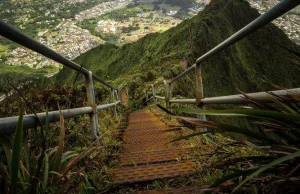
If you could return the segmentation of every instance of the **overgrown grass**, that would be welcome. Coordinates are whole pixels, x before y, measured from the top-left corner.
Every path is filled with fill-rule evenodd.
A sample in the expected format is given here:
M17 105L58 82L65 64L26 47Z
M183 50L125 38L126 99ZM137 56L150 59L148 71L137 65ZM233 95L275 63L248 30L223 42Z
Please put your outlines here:
M291 92L289 97L284 98L271 94L274 98L275 105L271 105L259 102L245 95L247 98L259 108L258 110L238 108L229 110L205 110L185 108L176 109L177 111L187 114L199 114L210 115L214 117L240 117L244 118L244 122L248 122L253 125L249 129L249 125L239 126L234 123L229 124L212 121L202 121L198 119L189 117L176 117L192 124L201 127L208 127L211 133L225 133L231 137L236 145L232 144L231 147L246 145L262 151L253 156L250 154L240 154L230 151L234 157L230 157L215 163L211 168L216 169L227 169L223 176L218 180L214 181L211 187L217 190L246 192L253 191L272 193L295 192L294 188L299 184L299 159L300 153L299 140L299 130L300 112L297 104L299 101L299 94ZM188 136L178 138L175 142L183 139L203 135L202 133L195 133Z
M225 166L218 166L219 163L226 160L232 160L241 157L255 157L265 153L261 150L242 144L231 138L222 134L199 136L195 136L187 140L186 135L194 134L194 130L193 126L187 126L179 120L165 113L156 107L150 105L145 108L148 109L158 116L169 126L184 126L180 132L174 134L171 138L175 139L184 137L185 140L173 142L176 145L180 147L192 147L192 153L185 159L196 161L195 169L195 173L188 176L152 181L140 184L120 186L117 190L113 190L114 193L133 193L146 190L158 190L162 192L167 192L169 188L180 188L185 187L189 188L193 187L197 187L196 191L200 193L201 192L209 189L210 185L230 173L230 168L221 168ZM213 188L210 190L214 191L217 189Z
M106 174L107 170L110 168L109 160L110 156L114 151L114 147L119 143L113 136L114 130L119 123L121 116L116 119L111 119L110 113L101 113L103 119L100 124L102 135L95 141L92 136L89 129L77 122L75 126L67 121L64 125L64 120L61 116L60 126L56 126L61 129L59 137L55 131L54 133L55 126L50 125L47 134L47 148L43 154L37 144L40 141L34 141L35 135L29 135L32 133L37 133L32 130L23 131L22 126L18 127L15 138L7 138L2 140L0 149L1 161L0 171L4 173L0 174L1 192L9 191L12 193L69 193L73 192L84 193L96 193L104 190L112 184ZM38 162L43 156L41 168L38 170ZM9 142L13 142L14 146L12 152ZM76 140L74 140L74 132L77 131L76 136ZM35 174L40 171L38 178ZM86 122L88 118L83 119ZM69 129L71 125L73 129ZM3 152L5 149L5 157ZM20 168L17 167L20 163ZM21 139L23 135L24 140Z
M116 147L119 143L114 134L123 119L124 108L121 108L117 117L113 117L113 110L101 111L99 114L99 123L101 134L96 142L89 127L89 116L80 116L70 120L64 120L61 115L60 122L51 124L46 121L46 124L35 129L24 129L19 125L14 135L10 137L2 137L0 144L0 193L75 193L96 193L104 191L113 184L107 175L107 170L111 168L111 163L110 156L117 151ZM40 112L45 111L43 107L51 107L55 100L65 108L69 106L60 98L52 99L51 96L45 96L36 101L32 96L31 92L23 88L15 94L25 103L26 112ZM77 99L83 97L82 101L86 104L84 91L78 91ZM41 107L37 110L27 108L37 107L38 103ZM70 97L66 91L62 90L65 93L66 97ZM36 95L38 96L44 92L39 91ZM29 104L27 99L32 99ZM23 92L31 95L27 96ZM14 102L10 106L15 106ZM20 125L22 118L20 117ZM46 103L47 105L41 103Z

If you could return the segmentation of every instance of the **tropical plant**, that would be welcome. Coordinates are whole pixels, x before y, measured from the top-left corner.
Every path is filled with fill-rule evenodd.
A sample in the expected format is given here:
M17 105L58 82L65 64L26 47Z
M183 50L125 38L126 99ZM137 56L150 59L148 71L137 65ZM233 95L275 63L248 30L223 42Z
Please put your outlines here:
M5 155L5 159L0 165L0 178L1 192L14 194L19 193L71 193L81 188L83 194L85 190L93 189L92 188L88 178L87 179L86 170L98 153L98 149L103 146L99 142L100 138L93 142L90 146L79 153L75 151L64 151L65 139L66 133L65 126L65 122L61 112L60 117L60 133L58 143L58 145L53 148L47 148L45 151L35 144L30 136L36 137L33 130L23 130L23 112L21 109L18 123L14 137L8 138L4 138L1 142ZM49 123L47 118L44 128L46 134L49 130ZM39 160L43 157L41 168L39 168ZM11 150L10 144L14 145ZM37 177L37 171L40 172Z
M233 122L204 121L190 116L177 116L177 118L199 127L206 127L210 130L207 132L200 132L179 138L173 141L178 141L200 135L205 135L208 133L221 133L229 136L237 142L236 146L243 144L263 151L260 155L244 157L234 156L222 161L214 164L210 167L217 169L229 168L228 174L211 185L212 188L226 186L227 191L231 191L235 192L250 189L257 191L263 191L267 193L280 193L287 192L294 193L300 182L300 173L299 169L300 165L300 109L298 105L300 99L299 94L291 93L288 97L283 98L272 93L268 93L274 97L274 105L262 103L246 95L244 96L259 109L255 109L252 107L241 107L233 109L215 110L208 110L185 108L180 108L176 109L177 113L183 113L186 115L200 114L207 115L212 119L216 117L221 118L242 118L244 122L249 122L249 125L240 126Z

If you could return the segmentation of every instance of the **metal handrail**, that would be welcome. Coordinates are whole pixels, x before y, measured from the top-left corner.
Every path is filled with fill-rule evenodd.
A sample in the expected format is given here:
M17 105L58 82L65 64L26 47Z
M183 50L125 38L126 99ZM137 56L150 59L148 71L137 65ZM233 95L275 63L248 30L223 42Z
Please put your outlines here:
M63 65L83 74L88 77L89 71L89 70L82 67L72 61L71 61L44 45L31 38L13 27L0 20L0 35L10 40L36 52ZM116 90L113 86L109 84L104 81L99 77L97 75L93 74L93 78L109 88Z
M217 54L246 37L252 33L265 26L277 18L294 8L300 4L300 0L283 0L268 11L253 21L237 32L208 52L202 56L197 59L195 64L176 77L169 82L172 83L179 79L183 77L195 69L196 66L206 61L210 58L216 54Z
M156 95L155 98L163 100L167 99L166 98L161 96Z
M160 99L165 100L167 108L171 108L171 103L195 104L201 108L207 104L247 104L252 102L243 95L220 96L218 97L204 98L201 68L202 63L206 61L215 55L223 51L229 47L252 33L265 26L272 21L287 12L294 8L300 4L300 0L283 0L271 9L256 19L234 34L218 45L196 60L195 64L190 67L180 74L168 82L164 80L164 84L165 96L164 98L156 95L156 86L162 83L152 85L152 90L154 98L154 104L157 105L157 100ZM196 77L196 99L172 99L172 84L179 79L187 75L194 70ZM245 94L251 97L258 101L263 102L275 102L276 97L266 92L260 92L256 93ZM296 89L274 91L270 92L278 96L283 97L290 95L300 95L300 88L294 88ZM201 120L206 120L205 115L198 115ZM290 100L290 97L285 99ZM203 129L204 131L207 129Z
M60 112L58 111L50 111L52 112L48 112L48 117L46 112L41 113L37 113L37 117L33 114L28 115L24 115L23 124L23 129L26 129L38 127L39 124L46 124L46 118L47 116L48 120L49 123L58 122L60 119ZM19 117L20 116L13 116L15 117L0 118L0 136L4 135L8 135L14 133L16 128ZM91 107L83 107L79 108L69 109L63 110L61 111L64 118L65 119L67 119L82 115L89 114L93 113L93 108ZM114 107L120 103L120 101L117 101L117 102L109 104L97 106L98 111L110 108L110 107Z
M211 50L196 60L196 63L185 71L170 81L169 82L165 81L152 85L152 91L155 106L157 103L157 99L165 100L169 108L171 103L195 103L200 107L206 104L239 104L250 103L247 99L243 98L243 95L236 95L216 97L208 98L204 98L201 71L201 64L216 54L219 53L254 32L263 27L278 17L282 15L300 4L300 1L292 0L284 0L243 28ZM98 120L97 111L112 107L116 107L120 103L119 92L116 92L117 102L110 104L95 106L95 99L93 83L93 78L112 89L112 96L114 99L114 92L117 91L114 87L105 82L88 70L67 59L54 51L32 39L14 28L0 21L0 35L1 35L11 40L37 52L85 75L86 79L87 87L88 103L90 107L85 107L74 109L64 110L62 115L66 118L70 118L78 115L89 114L91 115L91 128L96 136L98 132ZM182 77L195 70L196 76L196 99L179 99L171 100L171 84ZM0 118L0 134L9 134L13 133L18 117ZM26 115L24 118L24 127L34 127L37 123L37 119L41 119L43 124L45 120L45 113L40 113L37 118L32 115ZM274 101L274 96L267 93L258 93L248 94L249 96L263 101L270 102ZM289 92L296 93L294 92L300 93L300 88L295 89L276 91L271 92L276 95L283 96L289 95ZM163 82L166 97L156 96L156 86L160 85ZM59 120L59 111L54 111L49 114L50 115L49 122L55 122ZM205 120L206 119L202 114L201 118Z
M300 95L300 88L296 88L294 89L280 90L264 92L251 93L235 95L212 97L202 99L201 101L204 105L213 104L247 104L252 102L246 97L246 96L259 102L270 103L272 103L278 101L278 97L287 101L294 101L293 98L288 97L291 96ZM192 104L196 104L196 99L173 99L169 101L172 103Z
M94 74L90 71L69 60L46 46L40 43L21 32L15 28L7 24L0 20L0 35L38 53L78 72L83 74L85 76L87 93L87 100L89 107L84 107L73 109L63 110L62 113L65 118L69 118L74 117L79 115L88 114L90 115L90 122L92 133L96 136L100 134L98 122L99 122L98 116L97 112L101 110L109 108L114 106L114 113L116 117L117 111L116 106L120 103L119 99L119 94L118 90L111 85L102 80L101 78ZM93 79L99 82L108 87L112 90L112 99L116 98L117 102L111 104L107 104L98 106L96 104L94 87L93 83ZM4 135L10 134L14 132L18 117L11 117L7 118L0 118L0 135L6 134ZM29 128L36 127L40 123L44 124L46 116L46 113L39 113L37 116L33 115L28 115L24 116L24 129ZM55 122L59 121L59 111L54 111L49 113L49 122ZM116 93L116 96L113 94Z

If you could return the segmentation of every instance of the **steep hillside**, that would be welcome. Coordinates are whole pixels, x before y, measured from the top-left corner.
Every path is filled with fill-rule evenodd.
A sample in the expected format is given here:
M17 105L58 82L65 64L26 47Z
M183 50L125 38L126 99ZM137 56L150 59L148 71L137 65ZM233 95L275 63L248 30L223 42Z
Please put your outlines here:
M231 0L227 1L219 0L215 0L196 16L161 34L151 34L134 43L127 44L119 48L113 45L102 45L78 57L75 61L87 68L91 69L105 79L113 80L117 79L116 84L127 80L131 85L131 89L139 89L141 92L146 86L140 82L149 82L159 77L163 77L168 80L183 71L178 62L184 57L192 64L196 59L214 47L234 33L259 16L258 12L249 6L249 3L243 0ZM268 89L272 89L270 85L260 80L265 77L275 83L289 88L298 86L300 79L299 74L300 58L286 49L299 52L299 47L290 41L286 35L279 29L270 23L268 26L245 39L203 64L203 77L205 96L222 95L236 93L235 89L230 83L242 90L248 92ZM73 81L75 74L74 72L65 68L57 75L57 79L61 84L61 80ZM191 84L182 85L176 94L180 94L184 93L189 96L193 96L193 90L187 89ZM181 84L188 83L183 80ZM190 80L194 80L191 75ZM181 92L184 90L188 92Z

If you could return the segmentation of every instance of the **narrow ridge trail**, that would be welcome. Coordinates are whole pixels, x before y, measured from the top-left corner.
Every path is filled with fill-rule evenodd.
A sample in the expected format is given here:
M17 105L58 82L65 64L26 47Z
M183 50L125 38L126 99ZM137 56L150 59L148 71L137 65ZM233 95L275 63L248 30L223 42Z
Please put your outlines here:
M180 128L170 127L161 120L159 116L154 115L150 110L142 110L140 111L134 112L129 115L129 125L123 132L123 142L121 146L121 154L116 155L119 165L118 167L110 171L113 181L117 184L123 184L136 183L160 179L171 178L179 176L185 176L194 172L195 168L195 163L191 160L189 160L189 155L192 151L192 148L188 146L169 142L173 140L175 133L181 130Z

